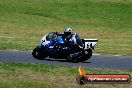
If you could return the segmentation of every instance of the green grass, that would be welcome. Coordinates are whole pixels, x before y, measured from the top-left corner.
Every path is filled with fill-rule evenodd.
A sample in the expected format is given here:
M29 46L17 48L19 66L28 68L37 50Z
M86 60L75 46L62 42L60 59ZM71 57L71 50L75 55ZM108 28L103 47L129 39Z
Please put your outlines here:
M52 31L57 31L62 32L65 27L71 27L79 34L81 38L98 38L99 42L96 48L95 49L95 53L116 54L128 55L132 55L132 14L132 0L20 0L0 0L0 41L1 39L0 45L0 49L11 49L28 50L32 50L38 43L39 45L40 40L43 35Z
M111 88L117 88L117 87L121 88L128 87L126 88L131 88L132 86L132 84L112 84L88 84L81 86L76 83L76 77L78 74L78 67L62 66L47 65L43 64L38 64L20 63L0 63L0 87L3 88L98 88L102 87L103 88L107 88L108 86ZM122 70L124 71L119 70L101 69L85 68L87 74L128 74L132 75L132 71L130 70Z

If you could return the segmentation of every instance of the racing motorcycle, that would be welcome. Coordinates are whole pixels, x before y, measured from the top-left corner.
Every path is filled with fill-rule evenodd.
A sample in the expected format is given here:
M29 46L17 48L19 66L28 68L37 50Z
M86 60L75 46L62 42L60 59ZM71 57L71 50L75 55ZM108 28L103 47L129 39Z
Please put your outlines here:
M39 60L43 60L47 57L57 59L66 59L71 62L83 62L89 59L90 59L91 55L92 57L92 52L94 49L94 48L98 41L97 39L78 39L80 44L81 48L77 45L73 45L75 46L71 48L73 49L71 50L72 49L68 50L69 49L65 42L63 38L63 34L60 33L59 35L57 32L52 32L50 33L45 35L41 40L41 44L39 45L33 50L32 54L34 58Z

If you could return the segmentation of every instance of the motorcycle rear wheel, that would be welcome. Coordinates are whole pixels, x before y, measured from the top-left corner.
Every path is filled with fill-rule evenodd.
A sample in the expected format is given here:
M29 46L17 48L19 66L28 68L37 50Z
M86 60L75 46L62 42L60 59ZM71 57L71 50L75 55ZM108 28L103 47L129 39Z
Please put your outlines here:
M91 58L92 54L92 50L91 49L87 49L89 50L84 51L82 55L81 57L80 55L80 62L83 62Z

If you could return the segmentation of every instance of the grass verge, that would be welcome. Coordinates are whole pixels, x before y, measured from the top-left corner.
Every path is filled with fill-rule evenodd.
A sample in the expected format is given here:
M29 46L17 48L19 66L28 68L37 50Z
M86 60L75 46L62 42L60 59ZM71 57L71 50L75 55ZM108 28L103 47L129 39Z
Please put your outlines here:
M125 88L123 87L131 88L132 86L131 82L130 84L88 84L81 86L77 84L75 79L78 74L78 68L76 67L72 67L68 66L66 67L62 66L48 65L42 64L38 64L20 63L0 63L0 87L3 88L101 88L107 88L109 85L109 88ZM125 71L117 70L103 69L99 69L85 68L86 72L86 73L91 74L128 74L132 75L132 71L130 70L123 70Z

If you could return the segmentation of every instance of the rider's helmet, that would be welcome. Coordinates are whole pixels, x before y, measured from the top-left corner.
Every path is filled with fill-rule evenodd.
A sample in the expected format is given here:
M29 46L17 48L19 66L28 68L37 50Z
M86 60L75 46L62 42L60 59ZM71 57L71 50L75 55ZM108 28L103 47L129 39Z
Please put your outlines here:
M72 28L66 28L64 31L64 35L67 36L68 36L72 34Z

